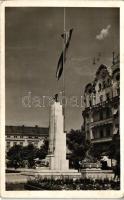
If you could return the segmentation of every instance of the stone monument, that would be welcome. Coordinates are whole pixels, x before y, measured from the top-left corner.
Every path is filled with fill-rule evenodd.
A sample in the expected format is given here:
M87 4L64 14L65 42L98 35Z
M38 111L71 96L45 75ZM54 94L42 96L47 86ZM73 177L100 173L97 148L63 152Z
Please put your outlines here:
M71 178L79 178L81 177L81 173L74 169L69 169L69 162L66 158L66 134L64 131L64 121L63 110L62 106L58 100L58 96L56 93L55 98L55 100L51 106L50 111L50 118L49 137L49 153L46 158L48 161L49 159L49 167L45 169L39 168L34 170L30 170L30 172L26 172L25 175L34 176L40 176L50 178L56 177L58 178L62 176L68 176Z
M57 101L55 101L52 106L51 104L50 117L50 121L49 138L49 156L48 154L49 160L49 166L50 170L56 170L65 171L69 170L69 163L67 159L66 158L66 135L64 132L64 125L62 105Z

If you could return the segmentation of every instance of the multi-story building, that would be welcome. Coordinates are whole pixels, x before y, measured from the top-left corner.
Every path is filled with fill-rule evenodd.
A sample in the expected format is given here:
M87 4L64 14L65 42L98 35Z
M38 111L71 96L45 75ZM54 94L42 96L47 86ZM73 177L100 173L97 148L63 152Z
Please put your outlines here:
M44 127L40 127L36 126L35 127L23 126L7 126L5 127L6 141L6 151L8 151L12 146L17 145L27 146L28 144L32 144L37 147L40 148L40 147L43 143L44 139L48 137L49 128Z
M95 149L99 149L103 152L106 152L112 139L113 135L115 135L119 136L119 118L120 90L120 77L119 60L117 56L117 59L114 58L112 66L108 68L106 65L102 64L99 66L96 72L94 80L90 83L86 85L84 93L84 98L85 108L83 112L82 113L84 120L84 126L86 135L86 139L92 141L90 142L94 145Z

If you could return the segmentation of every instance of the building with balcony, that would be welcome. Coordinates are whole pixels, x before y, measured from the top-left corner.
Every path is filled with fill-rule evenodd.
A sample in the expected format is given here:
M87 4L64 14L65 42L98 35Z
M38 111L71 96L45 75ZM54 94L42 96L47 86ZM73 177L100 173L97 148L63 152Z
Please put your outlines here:
M49 128L44 127L40 127L36 126L35 127L23 126L6 126L5 129L6 146L6 151L8 151L12 146L17 145L28 146L26 145L32 144L38 148L43 144L44 139L48 137Z
M120 96L120 73L119 60L117 56L117 60L113 59L113 63L111 67L107 67L106 65L102 64L99 66L96 72L94 80L90 83L86 85L84 93L84 98L85 108L82 113L82 114L84 121L84 125L86 137L86 139L91 141L97 151L98 148L102 152L106 152L108 149L112 140L114 134L115 135L119 136L119 116L120 110L119 112Z

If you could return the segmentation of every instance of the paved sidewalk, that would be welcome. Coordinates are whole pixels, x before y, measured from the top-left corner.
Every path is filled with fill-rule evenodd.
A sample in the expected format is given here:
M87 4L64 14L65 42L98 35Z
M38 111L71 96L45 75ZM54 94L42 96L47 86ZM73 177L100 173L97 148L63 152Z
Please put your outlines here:
M22 175L19 173L6 173L6 183L25 183L27 181L28 177L24 175Z

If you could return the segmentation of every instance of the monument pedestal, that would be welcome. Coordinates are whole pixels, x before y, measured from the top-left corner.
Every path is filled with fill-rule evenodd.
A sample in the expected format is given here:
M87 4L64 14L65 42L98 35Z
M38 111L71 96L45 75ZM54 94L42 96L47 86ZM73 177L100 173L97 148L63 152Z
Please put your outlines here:
M51 179L60 179L65 178L74 179L72 178L80 179L81 177L81 173L80 173L76 170L70 169L65 171L61 170L62 171L58 170L52 170L39 168L37 169L32 169L31 171L31 169L28 171L24 171L20 173L23 175L25 175L33 178L36 177L41 177L42 179L46 178Z
M56 157L53 155L48 155L47 158L49 158L49 165L50 163L49 169L54 171L55 170L64 171L68 171L69 170L69 166L68 168L69 164L69 161L65 159L62 159L60 160L59 156L56 156Z
M105 179L106 178L110 180L113 179L114 175L113 171L111 170L106 170L91 168L90 169L86 168L87 169L82 169L81 172L83 178L87 178L98 179Z

